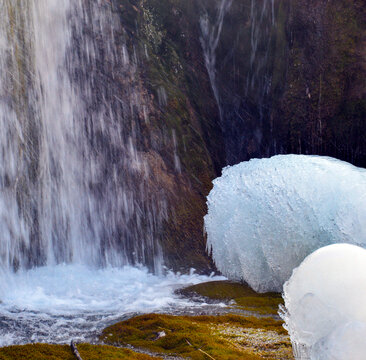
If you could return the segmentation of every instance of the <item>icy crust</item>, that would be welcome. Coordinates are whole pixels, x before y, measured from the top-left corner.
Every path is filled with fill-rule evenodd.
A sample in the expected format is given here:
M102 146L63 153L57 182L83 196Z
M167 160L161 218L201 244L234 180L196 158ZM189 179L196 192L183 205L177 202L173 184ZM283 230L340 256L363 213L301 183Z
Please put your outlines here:
M282 155L266 159L255 159L224 169L221 177L214 180L214 186L208 197L208 213L205 217L205 225L208 241L208 251L212 251L213 258L219 270L230 279L243 280L258 292L274 291L282 291L283 283L291 277L292 270L298 266L305 257L317 249L333 243L352 243L366 247L366 170L355 167L350 164L328 157L293 155Z
M296 359L327 360L364 360L366 355L366 250L357 246L346 244L336 244L318 250L306 258L299 268L295 269L290 279L284 286L284 296L286 309L282 316L285 321L294 345Z

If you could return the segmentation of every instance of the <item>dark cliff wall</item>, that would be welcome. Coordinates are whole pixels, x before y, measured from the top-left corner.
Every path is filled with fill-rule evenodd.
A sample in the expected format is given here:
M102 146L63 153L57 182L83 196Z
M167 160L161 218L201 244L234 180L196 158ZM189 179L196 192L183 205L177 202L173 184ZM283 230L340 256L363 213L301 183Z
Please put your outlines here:
M365 1L339 0L332 1L320 0L276 0L272 10L270 1L262 0L254 2L243 0L233 1L231 9L226 17L217 57L218 79L226 121L224 132L228 146L227 162L231 164L254 157L269 156L280 153L291 153L314 154L334 156L361 166L366 166L365 77L366 62L365 45L366 28Z
M116 41L127 39L129 55L137 65L138 70L134 75L133 81L139 82L138 89L146 110L137 121L141 135L138 145L139 155L148 162L149 196L158 195L167 202L166 217L160 237L160 241L163 251L165 265L176 270L186 270L192 267L202 271L210 271L214 269L211 261L206 254L203 232L203 217L206 212L205 198L211 188L211 180L217 176L224 165L223 137L219 123L217 105L211 93L211 87L203 60L199 35L199 3L190 1L152 0L116 1L112 4L116 13L120 16L123 29L116 33ZM121 80L119 91L123 97L123 80Z
M150 193L163 193L168 203L167 216L161 236L161 241L166 265L175 269L194 267L204 271L214 268L206 254L203 233L203 217L206 211L205 198L211 188L211 180L219 175L223 166L256 157L263 157L281 153L297 153L331 155L366 167L366 102L365 81L366 67L365 7L362 0L276 0L273 5L270 0L234 0L225 18L216 53L216 75L222 113L221 117L205 65L201 42L200 17L207 12L210 21L214 22L217 16L216 5L220 1L208 0L113 0L112 4L124 27L115 37L127 38L129 54L135 58L138 68L134 81L139 83L138 88L145 100L146 114L140 114L141 137L138 150L150 165ZM119 90L123 93L123 80Z
M274 127L285 152L329 155L366 167L366 26L366 9L364 1L337 0L333 1L296 0L291 2L286 25L286 35L288 50L288 61L284 93L278 98L272 111Z

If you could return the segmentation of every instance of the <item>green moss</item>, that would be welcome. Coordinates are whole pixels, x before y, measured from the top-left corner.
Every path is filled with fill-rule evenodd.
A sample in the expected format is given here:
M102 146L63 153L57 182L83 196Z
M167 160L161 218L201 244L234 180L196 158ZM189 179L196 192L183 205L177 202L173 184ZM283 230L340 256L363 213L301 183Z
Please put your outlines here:
M13 346L0 348L0 360L75 360L75 357L71 351L70 346L66 345L32 344L21 346ZM161 358L152 357L148 355L137 353L127 349L121 349L109 346L98 346L86 344L79 344L77 347L80 354L83 360L148 360L159 359Z
M198 3L178 0L129 0L128 2L120 1L123 10L121 16L124 23L129 24L130 11L136 23L126 34L133 33L133 37L129 40L131 53L138 49L141 63L137 70L149 101L149 122L143 125L143 151L152 149L163 159L165 178L169 178L169 185L160 180L164 175L155 180L164 192L168 203L168 219L163 224L161 242L167 266L176 270L186 270L193 267L198 270L211 271L212 264L205 251L205 243L202 234L202 218L206 212L205 201L211 186L211 180L216 177L213 161L219 161L211 155L207 144L213 143L216 150L218 146L213 130L207 137L206 126L216 130L217 126L211 112L217 110L215 102L211 95L211 87L207 81L206 90L202 90L202 79L207 79L207 71L201 59L201 46L196 26L192 27L192 15L197 16L195 24L199 25L199 11L200 7ZM197 106L198 101L205 102L204 106ZM193 62L192 56L200 57ZM134 2L132 7L124 4ZM213 107L207 105L211 100ZM138 9L135 13L130 9Z
M236 304L235 306L244 310L257 312L261 314L277 314L279 304L283 304L283 300L281 295L277 293L270 293L260 294L255 292L248 286L240 283L228 281L216 281L214 282L209 282L191 286L180 291L181 294L186 295L195 295L195 294L215 300L222 300L227 301L234 300Z
M210 316L177 316L150 314L133 318L106 328L101 336L101 340L112 345L131 345L135 347L148 349L157 353L183 356L185 358L204 360L211 358L223 360L238 359L260 359L264 357L271 359L292 359L290 342L282 323L271 318L244 317L236 315ZM166 336L158 337L159 332L164 332ZM262 343L258 340L263 337Z
M83 360L102 360L100 359L107 360L150 360L157 359L155 360L162 359L159 357L154 357L144 354L137 353L133 351L126 349L120 349L110 346L106 346L85 344L81 344L77 346L80 355Z
M75 358L71 351L70 347L66 345L59 345L37 344L30 344L32 345L16 346L12 346L8 347L0 348L0 359L3 360L43 360L75 360Z

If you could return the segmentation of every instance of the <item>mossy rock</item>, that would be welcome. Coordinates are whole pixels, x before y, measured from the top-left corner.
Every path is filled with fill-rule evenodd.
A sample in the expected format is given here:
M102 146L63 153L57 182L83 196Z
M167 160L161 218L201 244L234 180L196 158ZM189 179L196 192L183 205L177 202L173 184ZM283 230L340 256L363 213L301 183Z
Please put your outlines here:
M117 346L125 346L130 345L134 347L148 349L152 352L199 360L216 359L225 360L244 359L253 360L265 358L270 359L293 359L290 340L281 322L271 318L246 317L235 315L209 316L178 316L155 314L149 314L136 317L116 324L105 329L100 338L105 343Z
M102 345L79 344L77 347L80 354L83 360L129 360L161 360L161 358L152 356L145 354L138 353L128 349L123 349L110 346Z
M15 346L0 348L0 360L75 360L75 357L72 352L70 346L66 345L33 344L32 344L29 345ZM83 360L146 360L161 359L156 357L152 357L148 355L137 353L127 349L121 349L109 346L101 346L85 344L81 344L77 346L80 355Z
M260 314L269 314L274 315L278 313L279 304L283 304L283 300L281 294L277 293L269 293L261 294L257 293L247 285L241 283L228 281L214 281L191 286L178 291L179 293L185 296L202 296L209 299L223 301L227 302L234 301L233 306L246 311L256 312Z

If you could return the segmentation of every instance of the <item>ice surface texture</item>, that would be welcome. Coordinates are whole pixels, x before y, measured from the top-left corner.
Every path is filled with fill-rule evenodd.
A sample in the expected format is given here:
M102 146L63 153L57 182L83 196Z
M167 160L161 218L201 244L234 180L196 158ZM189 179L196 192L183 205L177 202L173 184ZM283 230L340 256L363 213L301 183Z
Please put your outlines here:
M208 197L208 213L205 217L205 227L208 239L208 249L212 254L218 269L226 276L232 279L245 281L255 290L260 292L273 291L282 291L283 283L290 278L292 272L306 257L318 248L335 243L351 243L366 247L366 170L355 167L347 163L328 157L293 155L282 155L266 159L255 159L224 169L221 177L214 180L214 186Z
M295 269L290 279L284 286L284 295L286 310L283 316L294 345L296 359L327 360L364 360L366 356L366 250L357 246L346 244L337 244L328 246L318 250L306 258L299 268Z

